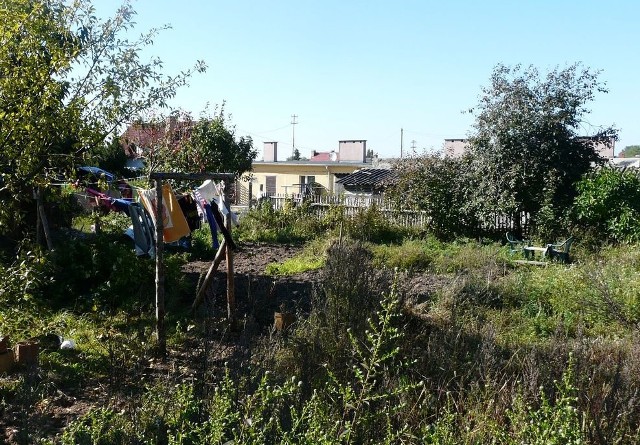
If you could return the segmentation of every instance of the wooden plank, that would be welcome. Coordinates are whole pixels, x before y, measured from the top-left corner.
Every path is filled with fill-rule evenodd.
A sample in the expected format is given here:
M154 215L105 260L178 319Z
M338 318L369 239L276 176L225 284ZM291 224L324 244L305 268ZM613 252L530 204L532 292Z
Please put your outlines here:
M235 175L231 173L185 173L163 172L154 172L150 174L150 178L156 180L185 180L190 181L205 180L209 179L213 180L232 181L235 177Z
M197 293L196 298L192 306L192 312L194 312L204 299L204 295L215 272L218 268L222 260L226 255L226 241L223 239L216 254L212 263Z
M232 247L229 242L226 247L227 282L227 315L232 330L235 330L236 326L236 310L235 287L234 261L234 255ZM229 237L231 238L232 223L231 212L228 210L225 220L226 228L229 233ZM224 201L225 206L228 205Z
M518 264L529 265L547 266L548 264L548 262L543 261L523 260L515 260L514 262Z

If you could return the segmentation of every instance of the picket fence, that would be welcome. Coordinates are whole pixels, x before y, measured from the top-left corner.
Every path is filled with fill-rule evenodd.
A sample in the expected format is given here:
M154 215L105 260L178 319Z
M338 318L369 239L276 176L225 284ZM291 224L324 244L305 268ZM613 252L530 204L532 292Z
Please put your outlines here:
M358 195L309 195L305 196L298 194L277 194L268 198L276 210L282 209L288 201L298 206L304 200L309 202L311 209L317 217L323 217L331 207L339 205L343 207L345 216L355 216L360 212L375 205L378 212L382 214L384 218L395 224L406 227L428 228L430 221L425 211L404 209L398 209L393 206L390 200L386 199L382 196ZM479 229L488 232L504 232L512 230L516 227L514 218L506 215L496 215L480 225ZM523 213L520 217L520 228L526 232L529 221L529 216Z

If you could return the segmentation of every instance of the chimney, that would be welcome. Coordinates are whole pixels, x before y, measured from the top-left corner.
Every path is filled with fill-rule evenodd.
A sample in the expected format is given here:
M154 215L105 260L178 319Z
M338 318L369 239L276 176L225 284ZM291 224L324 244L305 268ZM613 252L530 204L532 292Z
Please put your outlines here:
M311 150L310 157L310 159L316 156L319 153L315 150Z
M264 162L277 162L277 142L264 142L264 149L263 147L264 152L263 156Z
M338 157L341 162L344 161L359 162L363 163L366 162L366 140L344 140L339 142Z

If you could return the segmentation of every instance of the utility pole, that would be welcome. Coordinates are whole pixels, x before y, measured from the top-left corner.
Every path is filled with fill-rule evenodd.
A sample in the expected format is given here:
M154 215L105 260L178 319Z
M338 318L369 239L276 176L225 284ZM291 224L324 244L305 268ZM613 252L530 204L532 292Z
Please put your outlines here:
M401 128L400 148L400 157L402 160L403 154L403 128Z
M297 120L298 116L295 114L294 114L290 117L292 118L291 122L292 126L292 147L293 145L292 152L292 157L295 156L295 125L298 124Z
M411 147L412 151L414 151L415 153L416 145L417 141L416 140L412 140L411 143L412 144Z

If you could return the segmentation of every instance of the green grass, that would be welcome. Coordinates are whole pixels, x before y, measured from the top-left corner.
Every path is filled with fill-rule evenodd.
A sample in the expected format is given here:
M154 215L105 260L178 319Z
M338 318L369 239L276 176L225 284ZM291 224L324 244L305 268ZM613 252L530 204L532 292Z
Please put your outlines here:
M332 240L316 240L307 244L301 253L292 258L286 260L280 263L271 263L266 266L265 274L273 276L284 276L300 274L308 271L320 269L324 266L326 259L326 249Z

